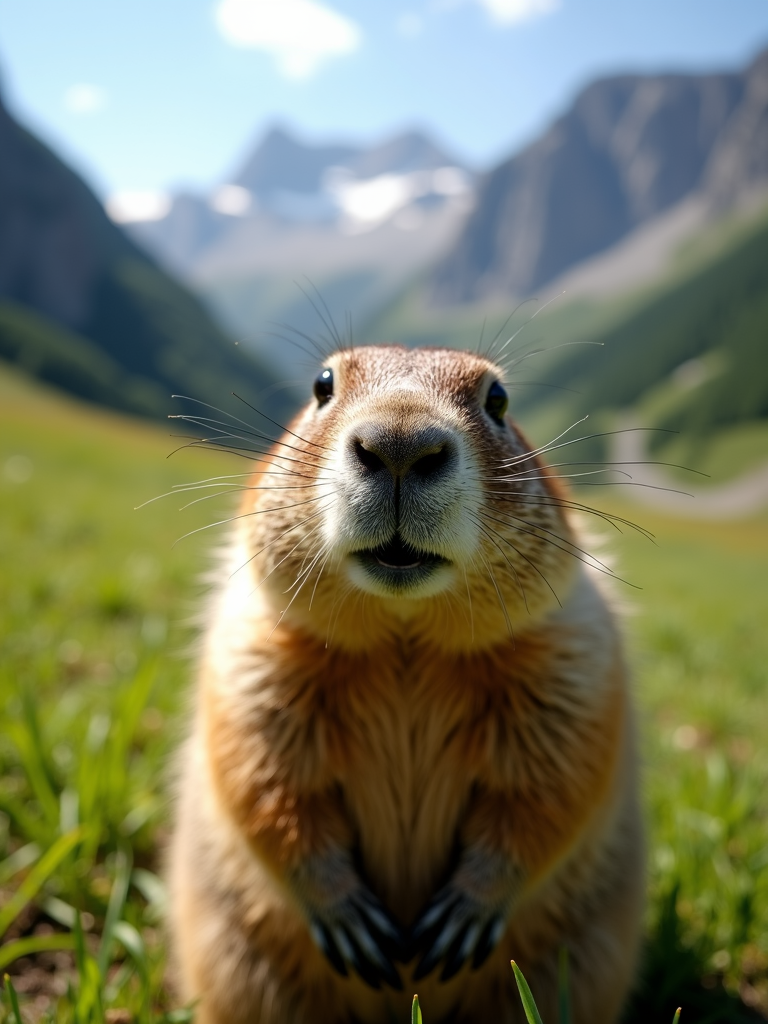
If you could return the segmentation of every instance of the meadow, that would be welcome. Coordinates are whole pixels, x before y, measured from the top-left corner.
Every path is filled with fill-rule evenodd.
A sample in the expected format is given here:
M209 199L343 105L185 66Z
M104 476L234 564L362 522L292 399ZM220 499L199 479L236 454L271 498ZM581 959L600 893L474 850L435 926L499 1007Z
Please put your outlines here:
M14 997L22 1020L120 1024L192 1020L191 1010L177 1007L165 981L162 852L168 826L172 753L183 732L194 642L193 619L206 593L203 578L216 529L178 538L227 514L226 496L178 511L184 500L164 498L136 510L144 501L191 481L243 470L242 462L219 453L184 451L174 454L173 428L143 423L63 399L6 370L0 373L0 968L12 981L0 999L0 1022L17 1022ZM765 694L768 659L768 516L739 523L684 522L626 505L592 487L587 500L638 521L655 535L655 544L631 532L610 539L622 576L641 590L620 584L638 705L649 840L649 891L644 968L626 1018L630 1022L668 1022L679 1005L684 1023L765 1019L768 1015L768 707Z

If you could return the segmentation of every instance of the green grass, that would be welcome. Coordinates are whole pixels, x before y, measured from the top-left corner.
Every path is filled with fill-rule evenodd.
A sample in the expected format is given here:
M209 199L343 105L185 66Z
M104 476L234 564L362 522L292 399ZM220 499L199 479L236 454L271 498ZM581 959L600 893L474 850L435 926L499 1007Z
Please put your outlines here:
M0 374L0 971L9 971L25 1020L68 1022L187 1020L164 984L165 959L161 922L164 897L160 864L167 823L169 758L183 729L192 615L199 602L213 531L174 544L179 535L221 516L210 501L179 513L178 502L165 499L135 512L133 507L179 483L243 469L234 459L213 453L185 452L168 460L171 432L58 399L10 374ZM628 535L613 543L623 576L644 589L618 593L632 605L627 624L638 701L650 841L648 939L642 977L627 1019L638 1022L669 1021L680 1004L684 1023L750 1020L750 1005L768 1017L768 707L766 700L768 519L737 524L689 524L613 505L656 533L658 547ZM0 1021L17 1022L8 994L0 997Z
M160 501L136 512L133 507L178 483L233 470L230 459L195 451L165 459L177 443L166 431L50 397L5 373L0 379L0 623L0 906L10 906L59 837L77 835L76 844L45 876L9 924L0 910L0 941L63 941L79 911L85 933L80 958L89 1009L74 1017L74 1002L63 992L59 1010L55 999L73 955L59 950L6 965L12 974L22 969L16 986L23 1006L30 996L60 1020L101 1020L95 991L106 1005L130 1008L138 1020L158 1019L167 1004L162 988L163 952L160 937L162 886L156 874L165 823L168 757L178 738L184 708L180 697L187 674L188 621L201 588L196 580L206 563L204 534L172 546L179 535L218 517L203 505L179 514L177 501ZM115 928L103 938L112 905Z
M765 668L768 656L766 577L768 570L768 518L737 524L704 524L671 520L625 507L619 510L656 533L657 547L635 539L620 542L621 575L644 589L630 598L633 606L628 623L632 664L635 670L650 838L649 946L645 966L646 983L637 998L636 1020L662 1019L682 1003L685 1020L739 1020L743 1012L736 999L728 999L722 989L768 1014L768 754L764 740L768 730Z

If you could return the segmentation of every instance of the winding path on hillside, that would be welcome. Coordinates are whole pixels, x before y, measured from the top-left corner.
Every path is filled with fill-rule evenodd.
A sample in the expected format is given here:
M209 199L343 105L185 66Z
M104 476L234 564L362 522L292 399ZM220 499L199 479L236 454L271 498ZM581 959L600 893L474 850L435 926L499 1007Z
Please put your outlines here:
M637 423L630 416L623 416L616 427L623 432L614 435L610 461L623 466L617 467L631 475L628 489L633 501L663 511L688 518L717 520L746 518L768 508L768 461L737 478L721 485L709 486L698 476L691 474L690 481L682 484L667 473L663 466L646 464L651 457L646 450L647 431L636 429Z

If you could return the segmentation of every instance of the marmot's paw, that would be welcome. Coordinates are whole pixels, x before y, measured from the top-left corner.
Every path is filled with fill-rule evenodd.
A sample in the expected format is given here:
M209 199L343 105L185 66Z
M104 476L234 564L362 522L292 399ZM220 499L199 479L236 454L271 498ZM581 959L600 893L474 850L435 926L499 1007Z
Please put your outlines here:
M414 943L423 953L412 978L418 980L432 972L440 962L445 962L439 979L445 981L454 976L471 957L473 968L480 967L500 939L506 927L505 915L476 903L450 885L438 893L430 903L413 930Z
M522 885L522 876L519 870L500 854L489 854L475 848L465 853L452 880L433 897L412 928L412 951L422 953L413 976L414 981L423 978L443 962L440 980L445 981L452 977L470 960L473 970L481 966L504 934L507 922Z
M373 893L361 886L345 898L312 914L310 928L314 940L336 970L343 976L348 976L348 966L373 988L380 989L382 982L397 990L403 990L403 984L393 960L401 958L405 943L405 937L401 929Z

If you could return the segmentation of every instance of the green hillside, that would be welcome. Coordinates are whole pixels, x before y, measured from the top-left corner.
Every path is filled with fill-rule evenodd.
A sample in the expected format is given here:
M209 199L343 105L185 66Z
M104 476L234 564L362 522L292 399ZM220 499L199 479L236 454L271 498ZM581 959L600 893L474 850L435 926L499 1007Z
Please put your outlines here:
M547 382L579 390L580 402L591 409L624 408L638 404L680 367L689 366L680 376L680 394L658 419L658 425L704 437L739 423L768 418L768 220L764 220L731 248L699 270L654 296L623 320L591 336L601 347L573 348L548 371Z
M170 409L169 394L180 391L219 405L235 387L254 400L275 382L270 366L246 354L218 327L201 301L160 269L107 216L100 202L78 175L13 118L0 99L0 358L79 397L143 415L164 416ZM268 403L272 412L281 413L281 391Z
M89 400L124 410L153 415L168 411L169 403L167 391L145 376L127 374L120 365L91 340L64 328L26 307L10 302L0 302L0 358L42 381Z

